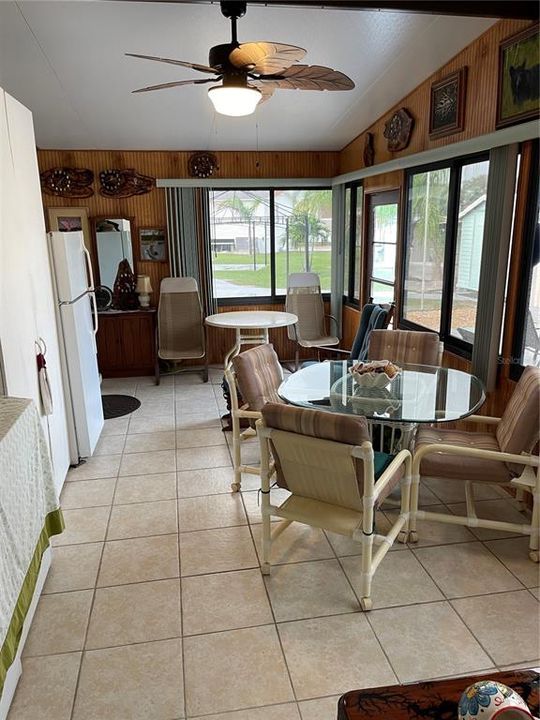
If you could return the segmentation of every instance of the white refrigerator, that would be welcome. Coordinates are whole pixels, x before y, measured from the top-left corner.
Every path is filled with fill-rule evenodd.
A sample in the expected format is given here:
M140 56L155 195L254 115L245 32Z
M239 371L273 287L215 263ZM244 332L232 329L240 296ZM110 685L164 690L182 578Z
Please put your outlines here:
M90 256L85 246L82 232L50 232L48 236L56 300L58 326L62 358L62 370L69 438L71 465L77 465L82 459L92 456L104 424L97 358L96 336L98 325L98 318Z

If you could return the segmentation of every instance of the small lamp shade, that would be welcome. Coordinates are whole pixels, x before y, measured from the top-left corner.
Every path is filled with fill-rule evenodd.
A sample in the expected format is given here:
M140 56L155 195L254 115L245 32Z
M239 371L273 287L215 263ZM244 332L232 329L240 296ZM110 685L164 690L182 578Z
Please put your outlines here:
M140 306L143 308L148 308L150 303L150 299L149 295L152 291L150 277L146 275L137 275L137 282L135 290L137 294L138 292Z
M137 277L136 292L139 293L147 294L152 292L151 282L150 281L150 277L146 275L138 275Z

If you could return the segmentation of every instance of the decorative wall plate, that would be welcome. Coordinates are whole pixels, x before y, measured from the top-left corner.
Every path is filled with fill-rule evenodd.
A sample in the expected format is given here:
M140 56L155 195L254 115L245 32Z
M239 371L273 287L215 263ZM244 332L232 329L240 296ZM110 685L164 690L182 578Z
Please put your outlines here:
M213 153L205 152L199 152L191 155L188 161L188 172L191 177L206 178L212 176L215 171L219 169L217 158Z
M110 169L100 172L99 179L101 185L99 191L102 196L108 197L123 198L150 192L155 186L155 179L137 172L133 169Z
M386 123L383 135L388 141L387 146L389 151L393 152L403 150L408 146L414 124L414 119L406 108L399 108Z
M84 198L92 196L95 192L90 186L94 179L94 173L90 170L65 167L56 167L42 172L40 175L42 191L47 194L57 196L72 198Z

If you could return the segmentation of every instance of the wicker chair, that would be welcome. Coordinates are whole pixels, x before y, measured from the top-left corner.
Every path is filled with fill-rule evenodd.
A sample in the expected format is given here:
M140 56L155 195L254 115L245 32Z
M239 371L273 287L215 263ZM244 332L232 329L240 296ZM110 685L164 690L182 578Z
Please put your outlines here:
M283 379L283 372L278 357L271 344L263 344L249 349L233 358L232 363L225 372L225 377L230 389L233 450L234 483L230 486L234 493L241 489L241 480L242 472L259 475L260 468L242 464L241 453L241 442L255 434L253 427L256 420L261 419L261 410L267 402L280 402L277 390ZM251 422L251 426L241 432L241 423L244 418ZM241 398L239 403L239 394Z
M540 413L540 369L530 366L525 369L519 382L502 417L470 416L467 421L495 426L495 434L433 428L422 429L418 432L414 454L411 505L411 541L417 540L416 519L424 519L475 527L482 527L530 535L529 556L535 562L539 561L540 514L540 464L538 456L533 452L539 441ZM477 517L474 499L474 483L512 487L520 493L531 492L533 500L532 517L530 523L519 524L485 519ZM448 515L418 510L419 485L421 478L443 478L446 482L464 481L467 516Z
M438 335L433 332L422 332L398 330L373 330L370 335L368 353L368 360L389 360L397 364L413 364L437 366L441 364L443 348Z
M362 545L362 578L361 605L364 610L371 610L371 585L373 574L397 537L406 538L409 513L411 455L406 449L395 456L374 453L370 443L365 418L349 416L270 403L262 408L262 419L257 423L261 450L262 537L262 574L270 574L271 543L294 521L351 537ZM401 511L386 536L376 533L375 514L380 504L389 492L400 483L402 487ZM270 489L274 476L278 486L286 489L292 494L279 506L271 505ZM282 518L282 522L272 531L271 516ZM374 554L373 542L381 544Z
M326 326L326 317L332 319L337 327L337 323L334 317L330 315L325 315L319 276L315 273L293 273L288 276L288 283L285 310L298 316L298 322L294 325L288 327L288 338L296 343L295 362L295 370L299 369L299 355L300 347L307 348L332 347L339 344L339 338L328 334Z

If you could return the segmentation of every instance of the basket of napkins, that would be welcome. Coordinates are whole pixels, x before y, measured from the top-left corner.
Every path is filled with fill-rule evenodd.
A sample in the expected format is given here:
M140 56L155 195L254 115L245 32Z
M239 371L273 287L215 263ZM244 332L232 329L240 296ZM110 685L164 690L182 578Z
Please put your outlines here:
M355 381L359 387L372 388L384 388L396 378L402 369L390 361L382 360L384 361L373 361L364 363L360 362L353 365L349 370Z

